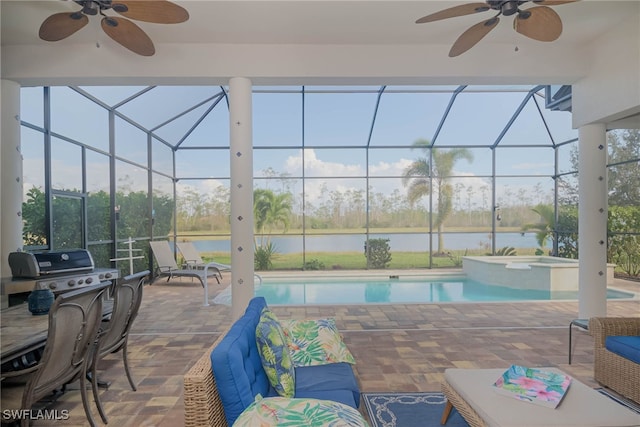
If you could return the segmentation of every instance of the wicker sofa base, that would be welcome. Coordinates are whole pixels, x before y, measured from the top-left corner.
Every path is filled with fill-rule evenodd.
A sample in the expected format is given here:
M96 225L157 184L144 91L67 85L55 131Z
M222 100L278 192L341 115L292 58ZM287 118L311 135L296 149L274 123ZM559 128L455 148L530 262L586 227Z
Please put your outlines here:
M224 337L228 331L224 331L214 343L198 360L184 376L183 380L184 384L184 397L185 427L202 427L206 426L215 427L227 427L227 422L222 403L219 396L212 370L210 356L212 351Z
M612 317L600 318L597 317L590 319L589 330L594 339L594 379L602 385L640 404L640 364L634 362L607 350L605 344L606 337L615 335L640 336L640 318L616 318Z

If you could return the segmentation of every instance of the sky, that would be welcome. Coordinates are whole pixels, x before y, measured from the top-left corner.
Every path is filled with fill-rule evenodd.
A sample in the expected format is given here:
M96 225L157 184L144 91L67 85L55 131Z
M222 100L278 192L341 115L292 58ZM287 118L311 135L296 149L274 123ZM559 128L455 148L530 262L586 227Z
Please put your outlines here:
M370 183L377 191L387 194L400 187L399 178L409 164L424 153L410 147L417 139L436 140L436 146L466 146L473 155L473 162L462 160L455 165L454 172L480 203L481 188L490 182L486 177L492 174L492 150L477 147L494 144L501 137L496 156L496 174L514 176L500 181L517 192L517 187L541 181L551 184L549 179L527 177L553 175L553 151L549 146L577 138L577 131L571 128L571 113L546 111L543 98L535 96L524 103L526 91L513 87L490 93L487 87L475 87L453 99L449 87L388 87L378 101L378 87L341 87L339 93L323 93L327 88L305 88L304 105L299 86L278 88L285 93L273 93L274 88L255 87L253 99L254 176L261 177L269 167L278 175L302 177L304 156L304 176L318 178L308 181L304 192L311 199L320 197L321 189L345 191L349 188L364 188L368 157L370 177L396 177L392 179L372 179ZM229 185L229 142L228 109L220 87L155 87L115 109L171 144L178 144L176 174L180 179L178 188L192 188L205 193L218 185ZM67 87L53 87L51 91L52 109L51 125L53 132L103 151L108 151L108 112L104 107L116 106L147 87L84 87L80 89L104 102L103 108ZM55 138L52 158L55 174L53 182L62 186L80 182L80 149L70 142ZM118 116L115 121L116 155L146 165L146 133ZM39 145L42 135L27 128L22 135L26 189L43 183L43 175L37 166L40 156ZM43 127L42 88L22 88L21 119L37 127ZM108 163L99 161L90 165L89 190L105 189L108 182ZM153 167L171 176L171 149L154 140ZM127 173L131 186L146 190L143 169L119 162L119 173ZM561 169L569 167L569 148L560 150ZM523 111L505 134L500 136L519 107ZM507 148L507 146L537 145L546 147ZM100 159L101 155L95 154L86 160ZM449 107L447 121L440 122ZM420 92L401 93L407 89ZM168 179L163 186L170 188Z

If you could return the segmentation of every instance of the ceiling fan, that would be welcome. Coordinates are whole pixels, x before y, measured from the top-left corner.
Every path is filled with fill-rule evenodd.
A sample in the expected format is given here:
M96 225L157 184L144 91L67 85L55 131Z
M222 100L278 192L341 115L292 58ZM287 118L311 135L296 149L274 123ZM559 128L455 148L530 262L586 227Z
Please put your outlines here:
M497 13L492 17L470 27L454 43L449 53L449 57L455 57L467 51L475 45L494 28L496 27L500 20L500 15L505 16L515 15L513 26L518 33L535 40L548 42L556 40L562 34L562 22L560 17L554 10L549 7L578 1L580 0L506 0L486 0L485 3L472 3L451 7L423 17L417 20L417 24L437 21L449 18L473 14L492 10ZM531 2L537 5L521 10L522 5Z
M189 18L189 13L183 8L167 0L73 0L83 8L76 12L64 12L51 15L42 23L39 32L39 38L48 41L58 41L70 36L85 26L89 21L88 16L94 16L98 14L102 15L101 26L105 33L119 44L140 55L151 56L156 52L152 41L144 31L129 19L155 23L168 24L186 22ZM105 15L106 10L113 10L124 17Z

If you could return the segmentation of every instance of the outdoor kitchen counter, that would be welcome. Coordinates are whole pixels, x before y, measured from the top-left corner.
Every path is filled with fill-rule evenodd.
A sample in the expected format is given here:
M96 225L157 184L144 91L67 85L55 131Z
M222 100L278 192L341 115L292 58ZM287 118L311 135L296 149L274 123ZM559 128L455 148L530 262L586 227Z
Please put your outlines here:
M49 322L49 315L33 315L28 309L27 303L0 310L0 364L5 364L43 346L46 341ZM113 307L113 300L105 300L103 306L103 317L107 317L111 314Z

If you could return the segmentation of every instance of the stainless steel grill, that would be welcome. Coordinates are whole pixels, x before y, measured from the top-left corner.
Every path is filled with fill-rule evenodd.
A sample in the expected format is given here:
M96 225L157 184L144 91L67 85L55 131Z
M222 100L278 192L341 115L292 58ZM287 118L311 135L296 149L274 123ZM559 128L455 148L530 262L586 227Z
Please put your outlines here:
M118 270L114 269L109 269L95 268L90 271L80 272L76 272L71 274L59 275L52 275L39 279L35 280L34 289L51 289L54 293L66 291L82 287L98 284L105 281L110 281L118 278L119 274Z
M109 281L119 278L119 273L117 269L107 268L94 268L94 263L90 253L84 249L73 249L65 251L25 252L16 252L9 254L9 262L13 277L12 282L19 284L20 288L29 291L35 289L51 289L55 294L79 288L98 284L105 281Z

